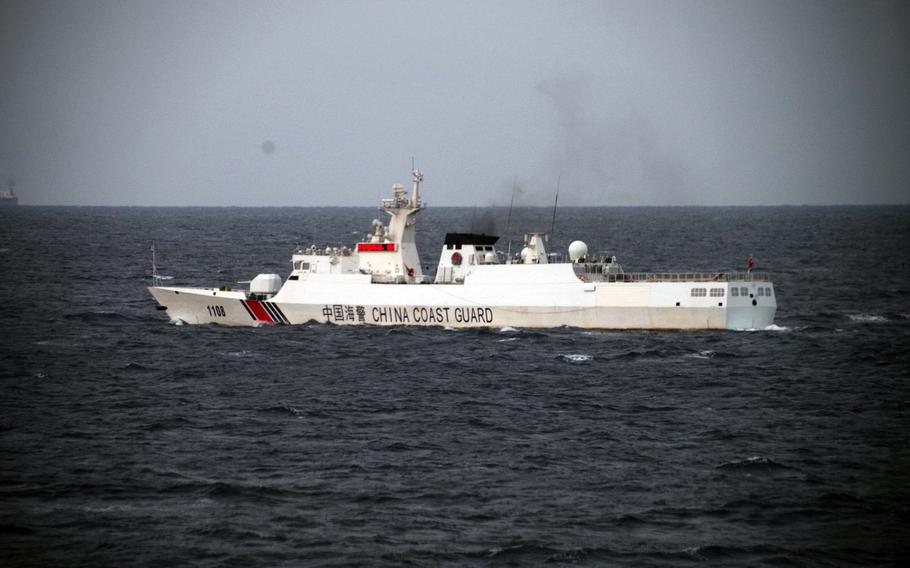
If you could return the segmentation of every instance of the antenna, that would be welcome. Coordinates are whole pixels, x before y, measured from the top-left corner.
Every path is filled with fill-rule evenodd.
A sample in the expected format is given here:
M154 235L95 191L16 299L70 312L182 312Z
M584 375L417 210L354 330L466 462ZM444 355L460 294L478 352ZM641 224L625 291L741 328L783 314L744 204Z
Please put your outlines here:
M550 238L552 238L555 227L556 215L558 202L558 198L560 186L561 176L559 176L557 181L557 185L555 198L552 219L551 225Z
M154 240L151 245L152 261L152 284L156 287L160 285L161 278L158 273L156 262L156 244Z
M506 237L508 238L507 263L511 263L511 235L510 230L511 218L514 201L515 194L517 187L517 175L514 179L507 221Z

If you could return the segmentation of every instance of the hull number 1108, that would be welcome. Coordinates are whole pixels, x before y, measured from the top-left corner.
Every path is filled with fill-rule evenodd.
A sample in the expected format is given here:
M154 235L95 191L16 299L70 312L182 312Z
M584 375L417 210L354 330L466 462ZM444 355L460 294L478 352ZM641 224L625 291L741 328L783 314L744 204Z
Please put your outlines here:
M219 305L211 306L207 306L208 312L211 317L225 317L226 313L224 307Z

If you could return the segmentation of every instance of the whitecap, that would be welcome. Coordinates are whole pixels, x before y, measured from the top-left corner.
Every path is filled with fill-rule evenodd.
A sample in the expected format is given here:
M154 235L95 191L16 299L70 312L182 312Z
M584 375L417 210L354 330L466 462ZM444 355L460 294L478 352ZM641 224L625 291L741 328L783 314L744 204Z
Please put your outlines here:
M703 350L696 353L692 353L683 356L688 358L707 359L713 358L716 354L716 352L711 350Z
M882 323L889 321L884 316L872 314L848 314L848 317L853 321L859 323Z
M497 340L499 342L512 342L517 340L517 338L513 337L508 337L510 338L505 338Z
M728 461L717 466L718 469L746 470L753 469L787 469L787 467L777 462L770 458L761 456L752 456L744 459Z
M223 353L224 355L241 358L253 356L254 352L243 350L239 351L235 351L227 352Z
M594 358L592 355L582 354L564 354L559 357L567 362L574 363L585 363L590 361Z
M505 326L498 331L501 333L519 333L520 331L519 329L509 326Z

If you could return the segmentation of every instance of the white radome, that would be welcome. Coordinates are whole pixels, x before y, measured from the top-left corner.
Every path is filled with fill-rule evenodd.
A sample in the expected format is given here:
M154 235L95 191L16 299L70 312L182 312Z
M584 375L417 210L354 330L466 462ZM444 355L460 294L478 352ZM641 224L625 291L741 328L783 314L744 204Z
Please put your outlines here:
M576 262L580 259L587 257L588 253L588 247L583 241L577 240L571 243L568 248L569 254L570 259L574 262Z

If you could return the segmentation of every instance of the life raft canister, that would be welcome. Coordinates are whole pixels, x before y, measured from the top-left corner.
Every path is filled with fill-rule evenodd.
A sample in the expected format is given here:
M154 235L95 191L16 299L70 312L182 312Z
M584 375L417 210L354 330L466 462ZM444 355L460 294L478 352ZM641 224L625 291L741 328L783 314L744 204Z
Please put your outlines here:
M456 266L460 265L462 261L462 255L458 252L457 251L452 254L451 259L452 264Z

